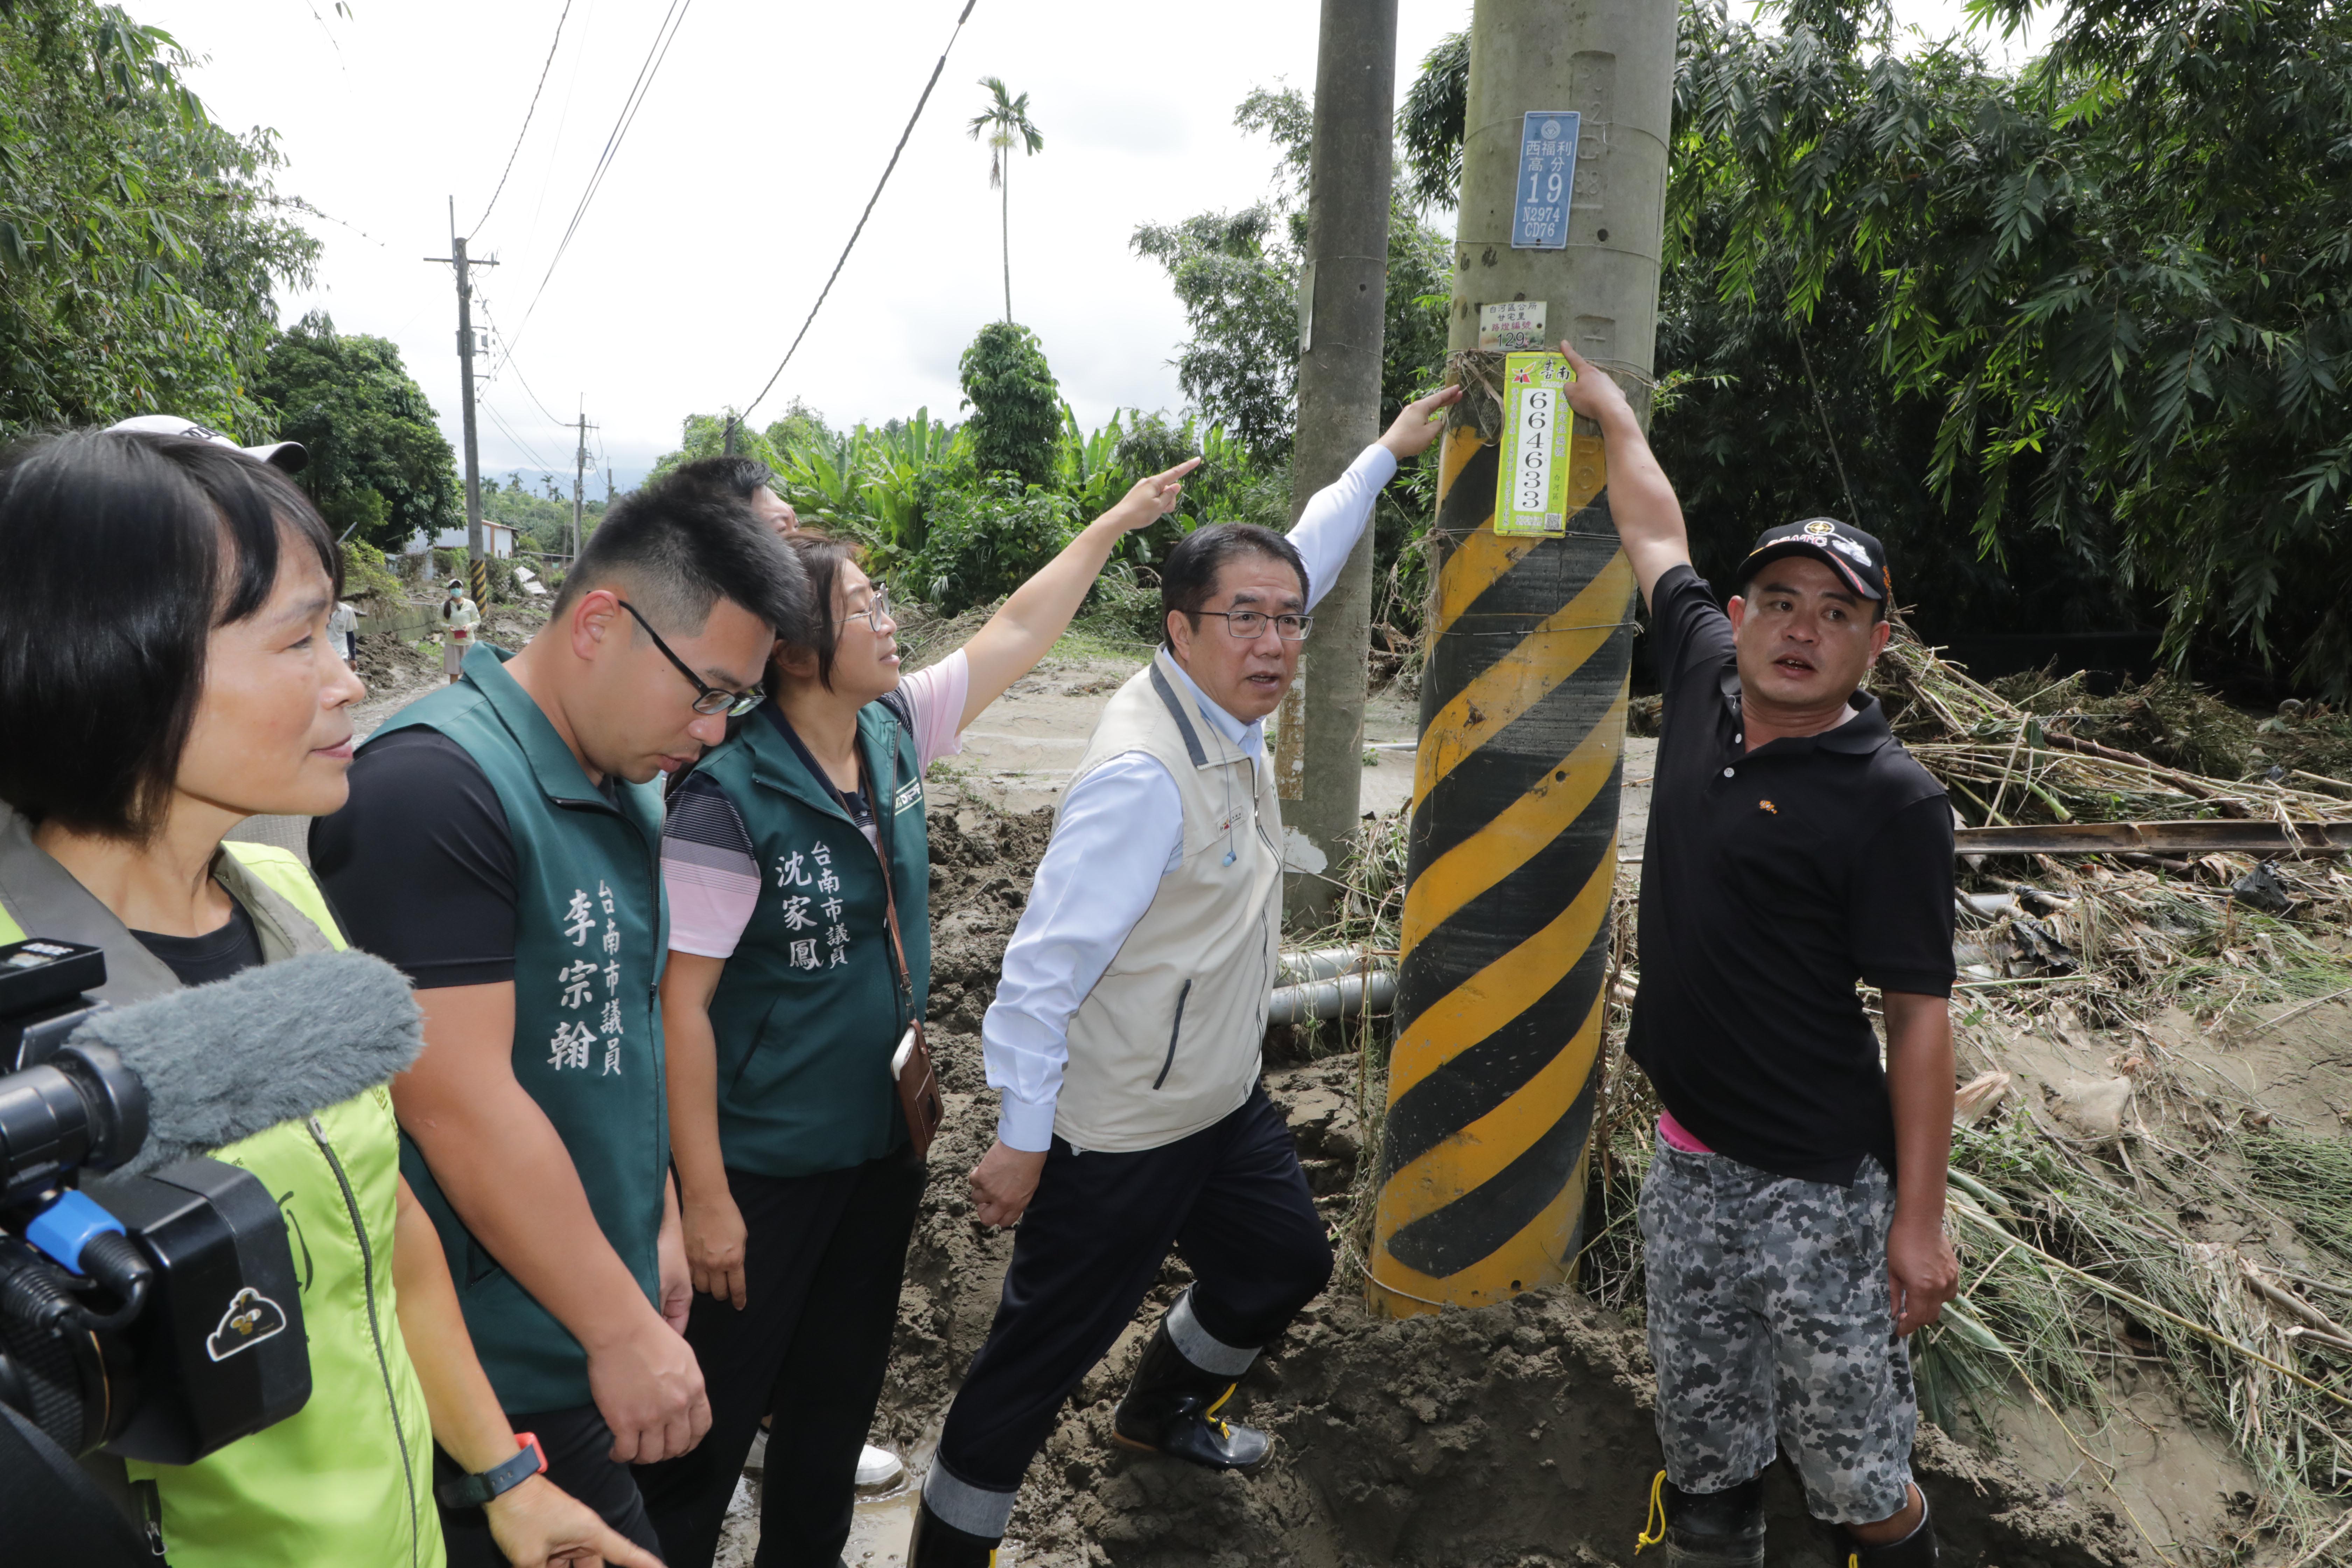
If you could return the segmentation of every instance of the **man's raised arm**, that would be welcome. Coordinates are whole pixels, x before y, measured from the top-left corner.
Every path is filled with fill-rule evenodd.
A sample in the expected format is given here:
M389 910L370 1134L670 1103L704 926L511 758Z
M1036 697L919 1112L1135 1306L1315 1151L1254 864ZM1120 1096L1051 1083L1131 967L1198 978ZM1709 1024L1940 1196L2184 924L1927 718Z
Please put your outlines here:
M1608 475L1606 489L1612 517L1646 605L1656 583L1671 567L1691 563L1687 533L1678 499L1654 457L1623 393L1614 381L1562 341L1560 347L1577 377L1564 391L1568 401L1578 416L1599 422L1606 447Z

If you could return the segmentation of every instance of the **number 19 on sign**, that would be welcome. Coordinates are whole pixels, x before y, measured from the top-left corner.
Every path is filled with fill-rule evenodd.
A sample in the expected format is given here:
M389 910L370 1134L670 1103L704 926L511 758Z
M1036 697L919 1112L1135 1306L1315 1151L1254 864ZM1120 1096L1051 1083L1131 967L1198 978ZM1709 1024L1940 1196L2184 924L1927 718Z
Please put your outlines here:
M1511 353L1506 358L1504 423L1494 529L1501 536L1563 536L1569 463L1567 445L1574 416L1561 391L1572 376L1563 355L1554 353Z

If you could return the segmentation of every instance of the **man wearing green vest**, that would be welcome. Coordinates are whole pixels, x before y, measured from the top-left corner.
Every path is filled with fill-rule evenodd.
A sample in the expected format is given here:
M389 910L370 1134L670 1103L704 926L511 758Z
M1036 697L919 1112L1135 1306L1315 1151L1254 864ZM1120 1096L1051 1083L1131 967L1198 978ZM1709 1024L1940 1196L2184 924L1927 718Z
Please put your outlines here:
M474 1343L512 1423L538 1436L551 1478L634 1541L657 1551L629 1465L680 1454L699 1440L710 1419L699 1370L681 1334L689 1292L671 1184L656 989L667 940L659 868L661 803L656 780L723 739L727 716L751 709L775 635L799 631L809 614L805 575L775 534L738 499L656 483L618 503L591 538L541 629L519 655L477 645L457 683L405 709L380 730L353 762L350 805L313 827L312 860L359 945L388 958L415 979L425 1017L426 1051L394 1088L405 1175L441 1232ZM436 1464L452 1565L498 1562L468 1479L444 1454Z

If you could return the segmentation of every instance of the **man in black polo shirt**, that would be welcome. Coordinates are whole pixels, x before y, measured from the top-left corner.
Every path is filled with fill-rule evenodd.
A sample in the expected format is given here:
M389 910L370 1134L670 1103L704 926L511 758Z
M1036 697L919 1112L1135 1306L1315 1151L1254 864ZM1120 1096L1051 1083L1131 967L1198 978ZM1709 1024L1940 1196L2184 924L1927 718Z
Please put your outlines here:
M1639 986L1627 1049L1649 1074L1665 1110L1640 1205L1664 1469L1646 1540L1664 1540L1669 1566L1763 1563L1762 1470L1784 1447L1848 1568L1912 1568L1936 1562L1935 1536L1908 1464L1916 1411L1904 1336L1935 1319L1957 1289L1957 1263L1941 1230L1955 1080L1948 1000L1953 979L1952 822L1944 790L1892 737L1882 708L1858 685L1888 640L1891 583L1879 541L1848 523L1818 518L1768 530L1740 566L1727 615L1693 569L1680 507L1617 385L1569 350L1578 378L1566 395L1606 438L1612 515L1649 607L1665 709L1641 883ZM1885 1067L1857 980L1882 992Z

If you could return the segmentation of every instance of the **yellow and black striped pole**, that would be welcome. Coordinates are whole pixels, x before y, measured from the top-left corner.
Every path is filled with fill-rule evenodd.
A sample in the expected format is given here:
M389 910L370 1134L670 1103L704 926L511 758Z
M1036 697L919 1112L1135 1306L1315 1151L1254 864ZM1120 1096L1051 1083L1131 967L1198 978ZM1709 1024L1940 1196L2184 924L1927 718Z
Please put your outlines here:
M1368 1294L1374 1309L1395 1315L1489 1303L1566 1279L1575 1260L1595 1112L1635 586L1609 516L1605 454L1596 431L1580 420L1571 440L1564 532L1534 538L1495 531L1499 456L1494 408L1473 388L1442 450L1399 986ZM1449 348L1457 376L1499 382L1500 355L1480 350L1481 305L1508 301L1604 368L1642 384L1650 372L1674 50L1675 8L1647 0L1589 0L1569 14L1544 0L1478 0L1473 16L1464 185ZM1565 248L1513 248L1525 116L1576 110L1581 121Z

